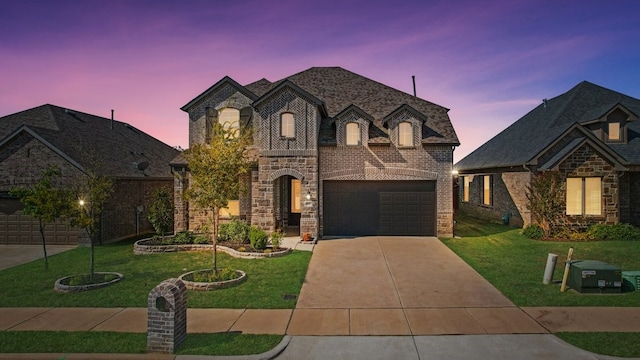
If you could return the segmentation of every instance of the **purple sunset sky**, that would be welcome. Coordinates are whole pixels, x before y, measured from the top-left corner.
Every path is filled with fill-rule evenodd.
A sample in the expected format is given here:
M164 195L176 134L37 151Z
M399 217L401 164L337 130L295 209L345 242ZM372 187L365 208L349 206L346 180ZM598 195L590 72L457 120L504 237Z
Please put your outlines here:
M597 1L593 0L532 1L412 0L395 1L357 0L298 1L292 0L165 1L157 0L0 0L0 117L47 103L106 117L115 109L115 119L129 123L172 146L188 147L188 115L178 109L226 75L245 85L264 77L272 82L314 66L338 66L412 94L411 75L416 75L417 96L451 109L449 113L462 145L453 152L456 162L539 104L543 98L555 97L584 80L640 98L640 27L635 17L640 11L638 0Z

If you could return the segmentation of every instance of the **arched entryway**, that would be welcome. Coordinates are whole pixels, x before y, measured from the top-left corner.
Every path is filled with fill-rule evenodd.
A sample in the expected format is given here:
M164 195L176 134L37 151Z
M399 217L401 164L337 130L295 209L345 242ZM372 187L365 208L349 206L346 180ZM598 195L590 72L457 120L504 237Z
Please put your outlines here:
M303 185L302 180L290 175L284 175L274 180L274 212L276 228L284 231L287 236L298 236L300 233L300 221L303 209L302 190Z

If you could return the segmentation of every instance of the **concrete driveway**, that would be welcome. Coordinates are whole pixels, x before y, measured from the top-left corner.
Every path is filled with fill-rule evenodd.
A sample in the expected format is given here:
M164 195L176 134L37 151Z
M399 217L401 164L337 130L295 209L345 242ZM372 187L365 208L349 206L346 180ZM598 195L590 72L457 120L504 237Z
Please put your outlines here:
M321 241L316 245L302 290L287 331L291 335L419 335L548 333L526 313L517 307L436 238L420 237L363 237L359 238Z
M37 260L43 258L43 250L41 245L0 245L0 270L2 270L15 266ZM77 246L69 245L47 245L47 255L50 256L75 248Z

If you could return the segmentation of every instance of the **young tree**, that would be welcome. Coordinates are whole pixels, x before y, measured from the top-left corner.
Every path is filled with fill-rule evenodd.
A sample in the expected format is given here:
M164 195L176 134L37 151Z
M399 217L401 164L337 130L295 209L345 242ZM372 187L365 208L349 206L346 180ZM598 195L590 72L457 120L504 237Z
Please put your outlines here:
M543 230L546 238L550 237L552 233L552 227L560 223L563 217L565 206L565 198L563 189L564 179L562 175L559 171L547 171L534 176L531 182L531 185L527 187L526 195L529 201L528 207L532 214L534 222L538 223Z
M188 199L194 203L199 209L211 212L211 226L208 234L213 246L213 271L218 275L217 262L217 244L220 209L228 207L228 200L237 196L241 190L241 185L239 181L239 176L247 172L250 164L247 154L250 134L238 130L225 127L217 123L213 123L209 144L196 144L184 152L190 174L190 186L186 193Z
M45 269L48 269L48 260L44 230L44 224L54 222L65 214L68 210L70 206L69 200L70 192L60 187L55 184L55 178L59 177L60 173L58 167L49 167L43 174L41 179L32 188L18 187L11 189L10 194L19 197L24 206L23 213L29 215L38 219L39 231L41 236L45 265Z
M72 225L78 226L84 229L89 237L90 247L90 281L94 282L95 254L95 242L100 230L100 215L104 204L111 194L113 185L112 181L108 176L100 175L94 170L88 170L80 179L76 185L75 194L77 199L77 206L73 207L69 216L72 221Z
M173 203L170 192L162 188L154 190L153 197L153 202L149 210L148 218L158 235L164 236L169 230L173 222Z

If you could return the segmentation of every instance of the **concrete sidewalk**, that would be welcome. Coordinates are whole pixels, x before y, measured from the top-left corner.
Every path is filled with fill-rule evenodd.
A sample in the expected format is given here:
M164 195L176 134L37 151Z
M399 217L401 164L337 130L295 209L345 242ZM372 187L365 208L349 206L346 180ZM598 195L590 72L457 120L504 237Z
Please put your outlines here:
M187 309L187 333L212 333L236 331L248 334L265 334L325 336L462 335L515 334L543 334L561 332L640 332L640 308L635 307L615 308L587 307L527 307L523 308L486 308L398 310L374 309ZM0 331L103 331L144 333L147 329L147 308L0 308Z

